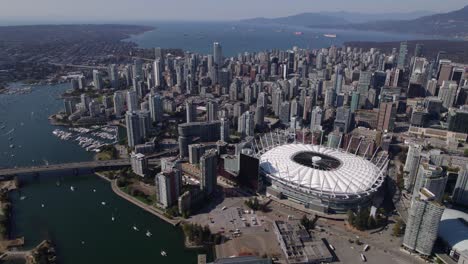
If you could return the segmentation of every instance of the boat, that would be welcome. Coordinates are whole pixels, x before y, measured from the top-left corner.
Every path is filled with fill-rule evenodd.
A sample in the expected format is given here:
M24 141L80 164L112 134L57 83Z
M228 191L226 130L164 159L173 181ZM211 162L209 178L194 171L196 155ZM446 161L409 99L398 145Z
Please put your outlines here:
M133 230L138 231L140 230L135 226L133 226Z
M362 262L366 262L367 260L364 254L361 253L360 255L362 260Z
M367 244L366 244L363 249L364 253L365 252L369 249L369 245Z
M165 257L167 256L167 253L165 251L161 251L161 255Z
M332 244L329 244L329 246L334 252L335 249Z
M298 35L303 35L304 33L300 31L296 31L298 32L294 32L294 35L300 36Z
M41 207L44 208L46 206L43 204L41 204Z
M101 203L103 206L107 204L105 202L101 202Z
M75 189L72 185L70 188L71 191L74 191Z
M111 220L114 221L115 221L115 218L112 216Z
M93 192L96 192L96 189L93 189Z
M147 237L151 237L152 235L152 233L151 232L147 230L146 235Z
M9 146L10 148L14 148L15 147L14 144L10 144Z
M329 38L335 38L338 36L335 34L325 34L322 36Z
M26 198L26 196L22 196L21 195L20 200L25 200Z

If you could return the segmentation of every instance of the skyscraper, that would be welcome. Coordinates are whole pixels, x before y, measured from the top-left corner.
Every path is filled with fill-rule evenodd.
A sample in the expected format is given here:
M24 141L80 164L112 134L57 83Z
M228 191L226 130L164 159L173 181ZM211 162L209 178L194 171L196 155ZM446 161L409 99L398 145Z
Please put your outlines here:
M90 97L86 94L81 94L80 97L81 101L80 102L83 106L86 111L89 111L89 104L91 101Z
M187 123L196 122L197 111L196 106L193 102L194 101L188 100L186 103L186 119Z
M209 101L206 106L206 113L207 121L210 122L217 120L218 120L218 105L217 103L213 101Z
M466 166L459 171L455 187L453 193L452 198L453 202L466 206L468 205L468 164L464 164Z
M221 119L221 123L220 130L221 128L220 135L220 140L226 142L230 141L229 140L230 131L230 127L229 120L225 119L227 118L223 118Z
M115 89L119 89L119 77L117 65L113 64L112 63L109 67L109 75L111 87Z
M103 83L101 73L97 70L93 70L93 81L95 89L100 90L103 88Z
M406 180L405 178L405 189L412 193L413 189L417 177L421 156L422 147L420 145L414 144L410 144L409 147L406 160L404 167L404 171L408 173L407 178Z
M157 202L164 208L168 208L171 207L177 203L177 200L180 194L181 183L182 181L181 176L181 172L177 169L171 168L173 169L163 171L156 175L155 179L156 197Z
M149 98L149 107L151 118L153 122L161 122L163 118L163 100L160 95L156 94L154 95L150 95Z
M153 66L154 72L154 83L156 87L158 87L162 86L163 73L162 62L161 64L161 59L156 59L154 62Z
M420 189L425 188L431 192L434 196L434 200L441 201L443 197L446 185L448 178L446 174L441 167L429 164L428 162L421 162L419 166L418 173L415 185L413 192L413 197L416 197Z
M200 186L201 190L205 192L209 196L214 190L217 184L217 169L218 161L217 150L212 149L205 152L205 154L201 157L200 162L201 179Z
M222 48L220 43L216 42L214 42L213 45L213 57L214 63L220 67L222 66Z
M322 130L322 126L321 126L323 118L323 110L318 106L316 106L312 111L311 115L310 130L313 131L320 131Z
M280 103L279 116L279 118L282 123L286 125L287 124L289 124L290 118L290 103L287 101Z
M407 55L408 51L407 42L401 42L400 45L399 53L398 57L397 66L398 69L404 70L407 62Z
M135 91L133 90L128 90L127 93L127 99L126 97L127 103L127 111L135 111L139 109L138 104L137 96Z
M125 117L126 123L127 135L128 145L131 149L132 148L136 145L142 143L142 136L140 124L140 120L138 115L136 112L128 111L127 112Z
M255 127L258 129L262 129L264 124L265 112L265 107L261 106L257 106L255 112Z
M434 244L437 238L438 228L444 209L442 205L436 201L434 194L424 188L422 188L415 193L416 197L412 200L410 209L409 209L406 228L403 243L405 247L411 250L427 256L431 255Z
M114 109L114 113L117 118L118 118L122 117L122 113L126 112L125 111L125 96L123 92L121 91L116 91L113 96Z
M339 131L340 132L348 133L349 131L351 120L352 115L349 107L338 107L336 111L336 115L334 123L334 129Z
M372 73L368 71L361 71L360 73L358 87L358 91L360 95L359 100L359 108L360 108L366 105L366 102L369 88L371 83Z
M360 93L356 91L354 91L352 92L350 108L352 113L359 109L360 95Z
M133 172L138 175L142 177L145 177L147 170L148 166L148 162L146 157L144 154L132 152L130 157L131 163L131 167Z
M150 112L146 110L142 110L140 111L136 111L137 114L139 118L140 130L141 135L142 139L147 138L149 133L151 129L151 119Z
M240 133L242 137L250 136L254 136L254 130L255 126L254 113L250 112L251 111L246 111L239 117L238 122L238 133Z
M381 130L382 131L387 131L392 132L394 128L396 115L396 107L393 101L386 101L382 100L379 107L378 120L377 129Z
M451 81L443 81L443 82L439 90L439 92L438 96L441 101L442 99L442 105L447 109L453 106L453 104L455 100L457 94L458 86L455 82Z

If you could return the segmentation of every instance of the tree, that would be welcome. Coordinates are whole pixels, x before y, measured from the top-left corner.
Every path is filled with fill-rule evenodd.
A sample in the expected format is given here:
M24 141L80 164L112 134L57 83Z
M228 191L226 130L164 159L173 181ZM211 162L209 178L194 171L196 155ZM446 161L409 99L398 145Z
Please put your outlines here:
M353 211L352 210L348 210L347 214L348 216L348 221L350 225L354 226L355 219L355 215Z
M367 224L367 228L369 229L373 229L377 226L375 218L373 216L369 216Z
M399 218L393 227L393 236L399 237L403 235L405 230L406 226L402 219L400 218Z

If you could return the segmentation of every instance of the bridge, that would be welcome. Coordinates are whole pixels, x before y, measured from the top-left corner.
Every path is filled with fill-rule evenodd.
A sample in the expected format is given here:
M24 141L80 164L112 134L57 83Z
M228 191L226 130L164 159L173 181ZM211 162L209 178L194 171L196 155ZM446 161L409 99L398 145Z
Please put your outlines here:
M8 168L0 169L0 176L10 176L22 174L26 174L57 171L64 170L92 169L97 169L113 167L123 167L130 166L130 159L115 159L117 160L97 161L75 162L71 163L53 164L49 165L37 166L26 167Z

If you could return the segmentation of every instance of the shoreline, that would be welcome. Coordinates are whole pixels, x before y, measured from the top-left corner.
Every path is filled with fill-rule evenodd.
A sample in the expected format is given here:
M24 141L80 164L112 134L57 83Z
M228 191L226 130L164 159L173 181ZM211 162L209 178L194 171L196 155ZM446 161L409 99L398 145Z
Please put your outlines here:
M95 172L94 174L110 183L111 185L112 191L117 195L131 203L150 213L169 224L173 226L177 226L183 221L176 219L171 219L167 217L161 212L152 206L144 203L131 196L124 192L117 186L116 181L117 180L112 180L103 175L99 172Z

